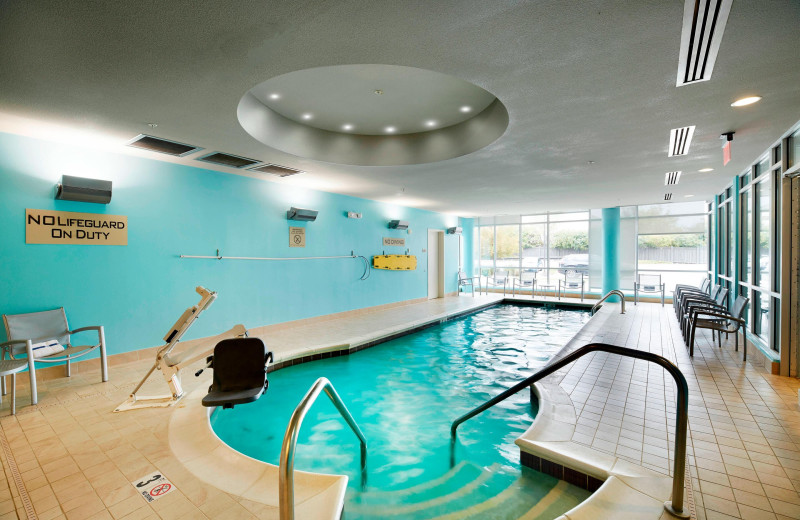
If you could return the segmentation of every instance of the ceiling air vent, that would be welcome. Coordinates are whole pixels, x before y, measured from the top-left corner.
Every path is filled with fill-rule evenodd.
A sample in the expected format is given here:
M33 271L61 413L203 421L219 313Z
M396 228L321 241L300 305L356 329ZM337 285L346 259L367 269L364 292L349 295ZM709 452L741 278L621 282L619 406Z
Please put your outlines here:
M140 134L132 140L126 143L126 145L150 151L162 153L178 157L182 157L193 153L202 150L203 148L173 141L143 134Z
M303 171L287 167L274 164L268 164L264 165L251 168L247 168L251 171L255 171L258 172L271 174L276 175L280 177L286 177L302 173L304 173Z
M695 126L690 126L670 130L668 154L669 157L687 155L695 128Z
M684 12L676 86L680 86L709 80L711 76L733 0L685 0Z
M675 171L673 172L667 172L665 175L665 185L677 185L680 179L682 171Z
M664 197L664 200L667 201L671 201L672 197L672 193L666 193Z
M199 161L205 162L236 168L244 168L259 163L260 161L221 152L215 152L198 158L196 159Z

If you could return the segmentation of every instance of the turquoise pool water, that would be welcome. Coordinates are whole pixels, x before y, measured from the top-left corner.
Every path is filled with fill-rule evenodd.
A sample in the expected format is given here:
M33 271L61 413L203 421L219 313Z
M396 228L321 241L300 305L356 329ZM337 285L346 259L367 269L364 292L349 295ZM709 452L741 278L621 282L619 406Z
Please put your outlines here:
M545 364L588 320L589 312L502 304L350 355L301 364L271 373L269 390L259 401L229 410L216 409L211 419L212 428L225 443L248 456L277 465L285 428L296 405L318 377L329 378L368 440L368 480L365 489L361 487L358 440L324 394L309 411L301 427L294 468L324 473L345 474L350 477L345 507L346 519L402 518L406 519L457 518L505 519L555 518L587 497L590 493L519 465L519 450L513 441L530 426L534 416L528 392L523 392L463 424L459 429L455 468L450 466L449 426L454 419L509 387Z

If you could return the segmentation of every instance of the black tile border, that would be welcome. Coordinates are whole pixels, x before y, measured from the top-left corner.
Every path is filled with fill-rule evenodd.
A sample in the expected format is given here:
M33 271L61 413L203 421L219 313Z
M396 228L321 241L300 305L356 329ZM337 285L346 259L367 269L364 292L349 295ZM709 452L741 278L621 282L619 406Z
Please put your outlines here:
M604 481L584 473L529 453L520 449L520 461L523 466L546 474L591 492L597 491Z
M298 365L303 363L347 355L411 334L415 333L451 320L474 314L491 307L506 303L514 304L514 302L506 302L504 299L499 301L491 302L446 316L442 318L437 318L429 322L401 331L396 332L380 338L353 346L349 346L338 350L333 350L321 353L317 353L285 360L268 366L267 371L269 373L291 366Z
M512 305L541 307L550 308L558 308L566 310L591 310L593 303L581 302L557 301L545 301L525 300L521 300L504 298L500 303Z

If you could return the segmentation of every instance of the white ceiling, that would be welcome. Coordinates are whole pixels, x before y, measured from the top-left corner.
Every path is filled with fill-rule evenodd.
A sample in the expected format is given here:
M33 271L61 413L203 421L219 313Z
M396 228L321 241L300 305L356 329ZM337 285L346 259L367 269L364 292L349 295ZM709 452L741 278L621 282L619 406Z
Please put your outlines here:
M276 181L462 215L489 215L592 208L663 201L665 171L683 170L673 201L694 200L715 194L800 118L800 40L797 36L800 3L795 0L749 2L734 0L711 81L675 88L684 3L677 1L648 2L640 1L371 1L363 0L260 2L235 1L40 2L0 0L0 130L36 134L17 123L22 120L58 124L75 131L98 131L120 144L142 132L310 172ZM387 64L434 70L476 84L496 96L507 107L511 121L505 134L486 148L458 158L414 166L370 167L325 163L283 153L256 141L238 125L236 107L245 92L268 79L298 70L348 64ZM667 158L668 130L691 125L697 126L688 157ZM732 162L723 168L719 133L735 130ZM728 105L737 98L752 94L764 96L762 102L736 110ZM197 165L191 158L167 160ZM712 173L697 173L703 166L716 168Z

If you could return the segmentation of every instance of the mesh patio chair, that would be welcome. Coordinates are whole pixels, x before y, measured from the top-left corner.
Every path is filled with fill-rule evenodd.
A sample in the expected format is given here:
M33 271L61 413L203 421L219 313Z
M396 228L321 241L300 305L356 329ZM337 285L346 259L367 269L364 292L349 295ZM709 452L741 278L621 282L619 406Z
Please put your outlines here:
M108 381L108 376L104 330L103 326L91 326L70 330L68 324L64 307L52 310L14 315L2 315L8 340L0 345L2 352L2 359L16 359L23 355L27 357L30 381L32 405L37 404L38 400L35 371L36 363L51 363L66 362L65 369L67 378L71 375L71 361L90 353L95 349L100 348L102 382ZM72 346L72 335L88 331L96 331L99 340L95 345ZM5 378L2 378L2 393L5 394Z
M494 276L488 276L486 282L485 291L488 295L488 287L503 287L503 294L505 297L508 278L508 271L499 269L495 271Z
M637 280L634 284L634 304L637 306L640 292L645 293L661 293L661 298L662 308L665 304L665 283L662 283L660 274L637 274Z
M564 296L566 297L568 289L576 289L580 288L581 298L582 302L584 299L585 275L583 271L569 271L565 272L563 280L558 279L558 297L560 300L563 291Z
M525 289L530 289L531 293L531 297L533 297L533 293L536 285L536 273L531 271L524 272L521 273L520 278L512 278L512 296L515 296L516 290L519 289L521 293Z
M458 292L462 292L463 288L468 287L471 289L473 298L475 290L474 288L475 282L477 279L478 289L479 294L480 292L480 277L468 277L466 273L462 271L458 271Z

